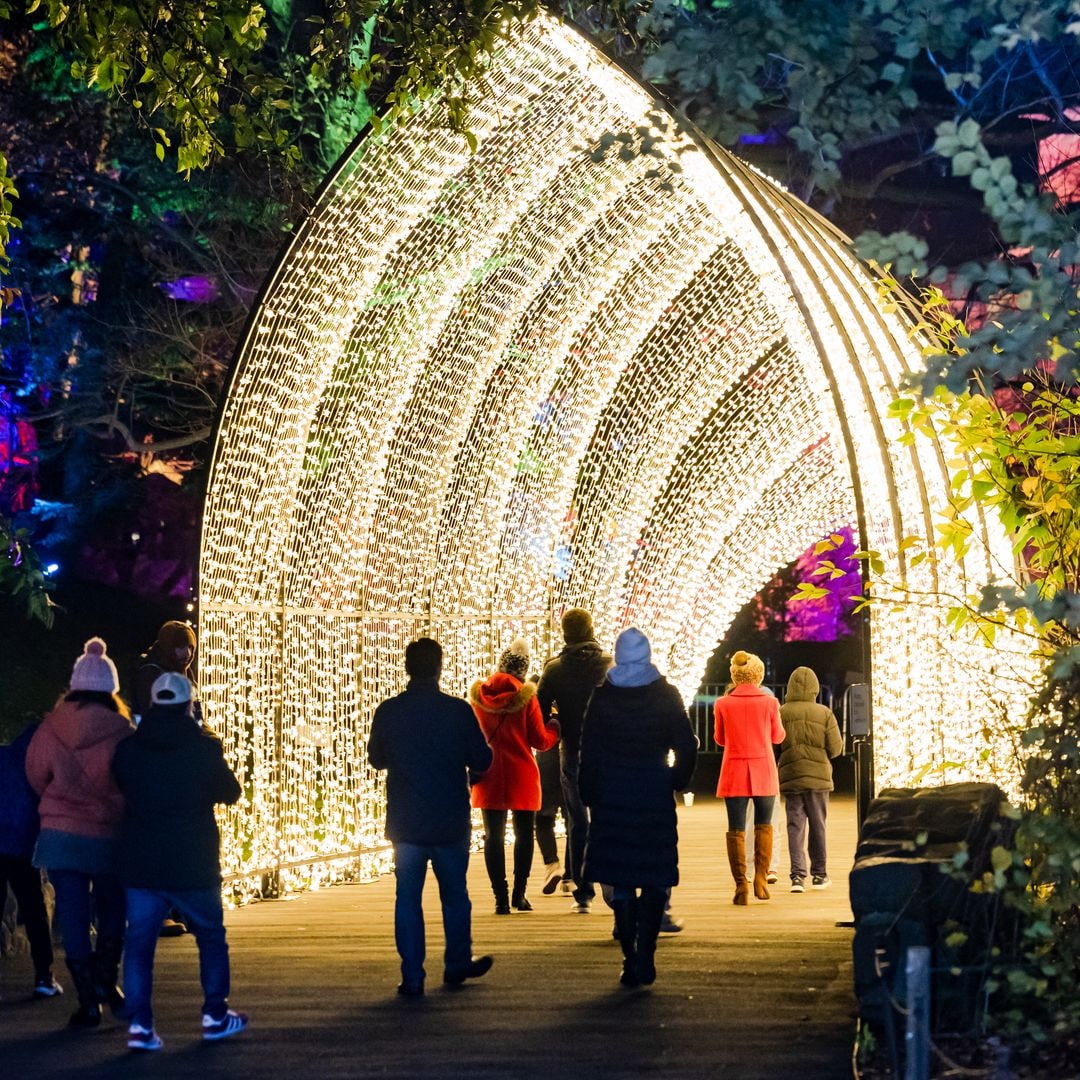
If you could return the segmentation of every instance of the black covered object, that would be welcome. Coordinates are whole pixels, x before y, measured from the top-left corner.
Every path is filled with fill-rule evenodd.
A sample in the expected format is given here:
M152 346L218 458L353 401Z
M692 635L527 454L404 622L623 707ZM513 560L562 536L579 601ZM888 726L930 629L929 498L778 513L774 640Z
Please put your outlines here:
M925 944L933 949L935 1019L938 1026L964 1027L972 1020L976 993L984 979L999 910L997 896L973 894L967 884L943 871L942 864L950 864L962 845L968 850L970 872L976 876L991 868L992 847L1012 844L1012 821L1001 814L1006 800L996 784L963 783L931 788L883 790L871 804L862 826L849 886L856 931L853 945L856 991L862 1016L872 1021L887 1021L889 1001L905 1002L904 964L908 947ZM948 943L956 930L967 936L961 945Z

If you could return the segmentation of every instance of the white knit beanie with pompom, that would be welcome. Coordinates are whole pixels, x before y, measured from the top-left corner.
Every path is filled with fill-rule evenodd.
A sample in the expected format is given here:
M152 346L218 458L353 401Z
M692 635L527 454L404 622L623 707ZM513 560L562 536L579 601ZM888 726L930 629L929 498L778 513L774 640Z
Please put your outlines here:
M93 637L85 643L83 653L74 664L70 685L71 691L95 691L109 693L117 693L119 688L118 676L114 663L106 654L106 644L100 637Z
M529 646L523 639L517 638L499 655L498 666L498 671L512 675L524 683L528 673L530 658Z

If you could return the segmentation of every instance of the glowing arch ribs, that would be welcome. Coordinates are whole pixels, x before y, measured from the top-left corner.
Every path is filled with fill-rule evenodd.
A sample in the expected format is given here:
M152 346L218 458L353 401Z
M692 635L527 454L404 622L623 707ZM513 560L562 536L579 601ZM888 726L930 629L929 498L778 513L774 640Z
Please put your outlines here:
M513 635L526 634L538 658L554 647L551 628L566 605L590 607L603 642L631 623L650 633L659 665L688 697L735 612L772 574L829 531L851 522L911 591L968 590L1011 559L1006 538L978 520L979 551L956 581L934 581L927 566L906 566L901 537L927 533L949 490L940 449L899 444L902 426L885 411L901 377L919 362L901 321L878 310L874 285L827 223L736 159L682 132L648 94L570 29L545 18L533 24L492 69L473 121L480 148L471 155L430 110L347 153L278 269L252 322L220 424L205 515L200 592L203 692L207 714L246 784L243 803L223 818L225 870L257 887L263 874L279 873L284 890L376 867L383 789L365 765L365 738L374 704L402 686L402 647L417 634L434 633L446 646L445 686L462 692ZM950 635L939 607L909 607L876 617L871 643L878 780L907 782L923 767L970 759L987 711L983 655ZM1005 748L990 745L982 776L1008 768Z

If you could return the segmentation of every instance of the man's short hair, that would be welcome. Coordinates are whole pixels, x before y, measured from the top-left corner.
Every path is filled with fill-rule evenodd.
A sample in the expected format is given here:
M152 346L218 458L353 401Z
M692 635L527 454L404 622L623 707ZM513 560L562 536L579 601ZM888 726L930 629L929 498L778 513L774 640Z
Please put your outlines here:
M437 677L441 674L443 651L441 645L434 639L427 637L421 637L409 643L405 650L405 669L410 678L428 678Z

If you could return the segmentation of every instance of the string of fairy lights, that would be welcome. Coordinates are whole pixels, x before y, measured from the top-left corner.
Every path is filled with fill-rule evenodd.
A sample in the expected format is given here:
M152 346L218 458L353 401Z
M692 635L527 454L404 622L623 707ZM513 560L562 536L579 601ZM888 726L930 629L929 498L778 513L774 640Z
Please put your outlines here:
M344 160L268 286L244 347L218 436L205 515L200 588L201 671L205 708L245 786L243 800L223 815L223 864L239 899L274 886L288 892L383 870L383 786L364 761L372 709L403 686L403 646L418 634L434 633L446 648L445 688L462 693L514 636L525 635L539 661L557 647L557 615L570 604L590 607L605 644L630 623L648 630L658 663L688 698L736 611L779 569L830 530L859 521L893 579L926 591L931 570L903 565L902 536L925 532L948 487L935 446L907 448L885 410L901 375L919 361L900 321L877 312L873 285L827 228L763 177L679 131L647 94L568 28L546 17L534 23L492 68L471 121L480 145L474 154L429 111L362 143ZM909 607L877 618L872 632L877 774L884 784L910 780L923 765L962 760L981 727L987 679L971 646L947 636L942 609ZM1004 775L1008 756L996 748L969 775ZM997 554L1008 551L1004 536L987 537Z

